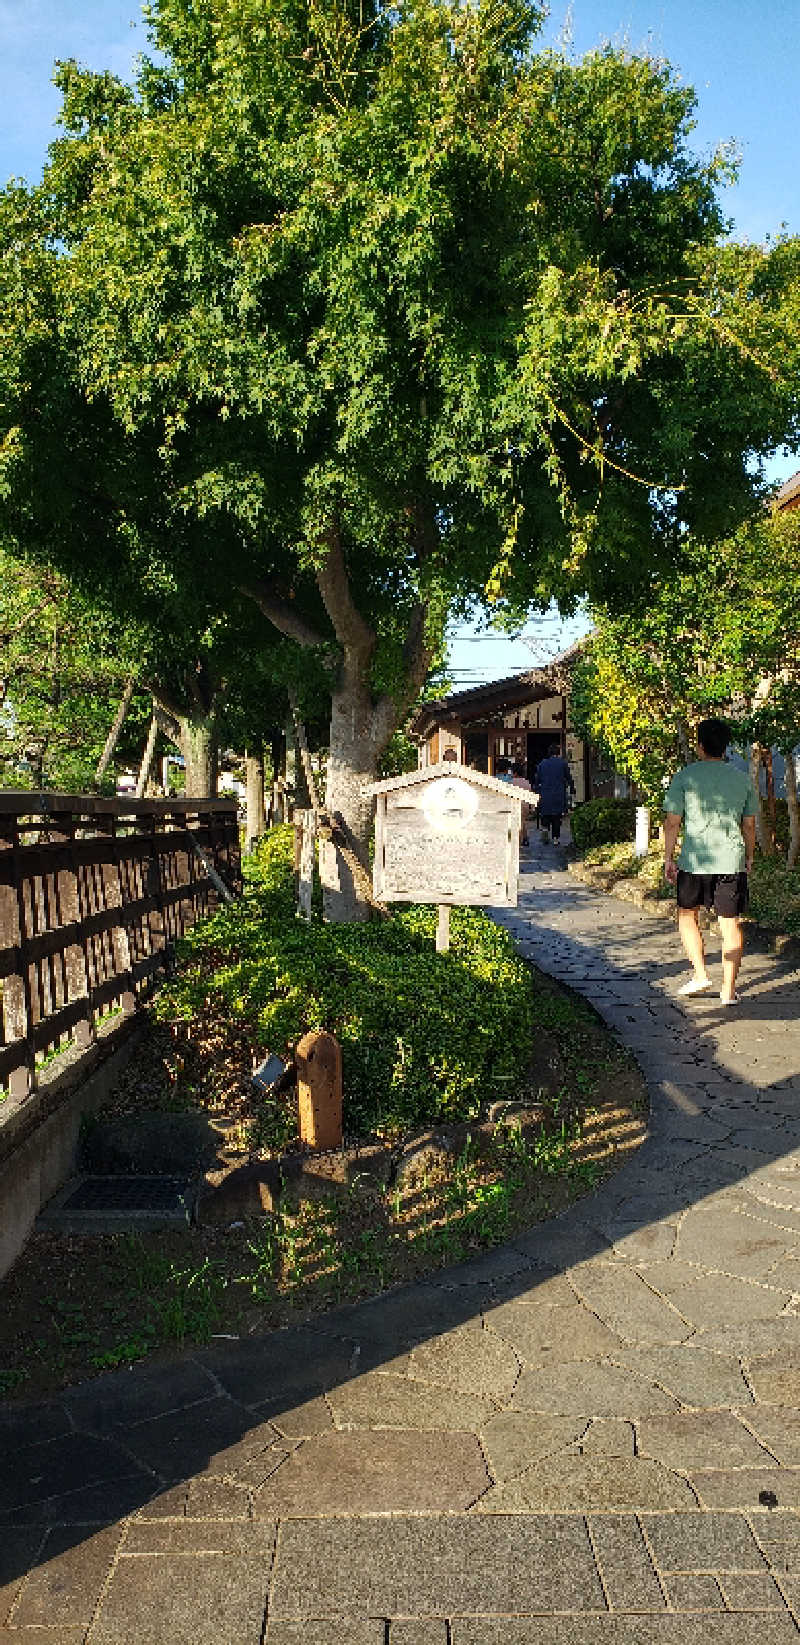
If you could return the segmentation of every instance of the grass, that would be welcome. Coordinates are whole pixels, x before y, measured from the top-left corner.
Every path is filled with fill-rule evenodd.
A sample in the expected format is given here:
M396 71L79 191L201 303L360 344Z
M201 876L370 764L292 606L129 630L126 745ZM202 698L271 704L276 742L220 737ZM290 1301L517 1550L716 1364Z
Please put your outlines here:
M324 1198L228 1227L201 1227L136 1235L34 1236L0 1288L0 1389L10 1398L41 1397L69 1383L163 1352L222 1336L246 1337L310 1316L338 1302L367 1296L494 1247L573 1202L619 1166L644 1137L644 1090L638 1071L585 1002L533 972L536 1051L557 1067L552 1089L521 1126L468 1127L463 1148L442 1170L386 1188L364 1177ZM530 1095L530 1070L522 1068L519 1083ZM512 1098L518 1092L505 1088L496 1094Z
M780 857L767 858L757 852L750 880L749 916L757 922L778 932L800 936L800 867L789 869ZM592 848L583 855L582 861L607 883L607 887L619 880L635 880L658 900L675 902L675 890L666 883L663 872L663 845L654 840L646 857L636 857L631 843L613 844Z

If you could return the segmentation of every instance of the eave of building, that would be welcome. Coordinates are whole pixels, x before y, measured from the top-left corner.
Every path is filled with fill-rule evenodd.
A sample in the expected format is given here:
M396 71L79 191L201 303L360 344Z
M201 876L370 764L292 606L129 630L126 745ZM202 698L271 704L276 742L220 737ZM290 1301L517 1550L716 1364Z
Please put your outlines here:
M800 505L800 469L795 474L789 477L780 488L775 497L774 507L778 511Z
M583 638L553 660L550 664L452 694L445 698L421 704L408 725L410 736L424 738L433 727L453 720L466 725L498 723L507 709L565 694L568 689L569 664L585 646L587 638Z

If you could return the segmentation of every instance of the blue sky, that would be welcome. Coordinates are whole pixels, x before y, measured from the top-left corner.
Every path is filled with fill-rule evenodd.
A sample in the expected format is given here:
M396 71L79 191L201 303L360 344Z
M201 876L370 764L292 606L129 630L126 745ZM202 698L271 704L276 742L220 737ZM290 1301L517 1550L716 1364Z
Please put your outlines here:
M581 54L606 40L670 60L699 95L694 147L709 154L720 142L735 139L743 154L739 184L724 195L737 237L762 241L784 227L800 233L800 122L797 111L800 82L800 0L571 0L553 0L544 38ZM55 58L74 56L89 67L128 75L137 51L146 43L137 0L0 0L0 179L14 175L37 179L53 135L58 98L50 81ZM494 637L477 638L469 627L453 643L451 659L457 682L497 677L531 665L538 658L525 644ZM542 625L530 624L530 635L551 650L577 633L575 623L562 628L551 620ZM800 466L800 456L777 456L769 472L781 479Z

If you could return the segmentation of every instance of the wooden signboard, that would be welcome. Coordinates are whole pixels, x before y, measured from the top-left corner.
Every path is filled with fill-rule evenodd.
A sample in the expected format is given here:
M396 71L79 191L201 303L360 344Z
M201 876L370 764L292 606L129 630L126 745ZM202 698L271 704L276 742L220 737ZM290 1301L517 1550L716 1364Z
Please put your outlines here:
M377 800L374 873L374 895L381 901L436 903L440 908L440 934L437 947L447 947L445 911L452 905L516 906L519 862L519 832L522 791L512 785L449 761L373 785Z

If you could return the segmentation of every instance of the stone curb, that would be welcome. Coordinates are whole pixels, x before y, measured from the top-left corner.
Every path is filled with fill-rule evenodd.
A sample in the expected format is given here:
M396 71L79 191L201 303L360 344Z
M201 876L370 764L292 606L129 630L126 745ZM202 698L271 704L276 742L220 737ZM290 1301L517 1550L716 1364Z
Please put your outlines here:
M567 871L573 877L601 892L632 904L653 917L675 922L675 905L673 901L657 897L630 878L611 879L605 870L597 869L578 858L567 861ZM800 939L745 916L744 923L748 949L774 955L795 965L800 965ZM710 928L716 929L716 921L711 918L708 922Z

